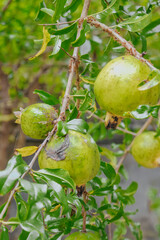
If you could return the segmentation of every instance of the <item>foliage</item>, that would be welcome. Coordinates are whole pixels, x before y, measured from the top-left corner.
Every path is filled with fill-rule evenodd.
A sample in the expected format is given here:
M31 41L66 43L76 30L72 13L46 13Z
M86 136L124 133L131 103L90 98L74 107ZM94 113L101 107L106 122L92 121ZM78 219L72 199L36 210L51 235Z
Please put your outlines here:
M99 174L86 184L86 190L81 197L74 182L66 171L62 169L49 169L33 170L31 166L26 164L22 157L29 156L39 149L33 146L16 149L19 154L14 155L8 162L6 169L0 171L0 194L4 195L12 190L17 208L16 217L5 220L8 208L5 202L0 208L2 215L0 240L9 239L9 231L13 231L20 225L21 231L18 240L41 239L48 239L55 240L70 233L74 229L81 231L84 226L84 212L86 212L86 227L87 231L99 232L102 239L109 239L107 234L110 224L114 224L113 239L126 239L127 228L131 231L135 239L142 240L142 232L139 224L134 222L131 216L137 213L127 211L127 206L135 202L134 195L137 190L138 184L132 181L126 189L121 188L121 181L127 178L127 172L123 166L117 171L118 158L124 154L127 146L133 139L133 134L125 131L130 131L131 117L138 120L150 117L158 118L159 105L154 106L142 105L130 113L126 113L126 117L117 129L106 130L103 119L106 113L97 107L93 90L94 82L101 68L114 57L125 54L125 47L101 30L93 27L84 20L82 29L76 38L79 25L78 21L83 7L84 1L69 0L41 1L12 1L6 11L1 13L0 40L1 51L0 60L0 67L7 77L8 85L7 93L9 93L8 99L12 112L30 103L30 96L39 96L40 100L61 109L67 81L69 59L72 55L75 47L79 47L79 65L69 97L70 101L67 107L64 121L58 121L57 130L59 136L65 136L70 129L84 133L89 132L96 141L108 138L112 140L115 135L123 135L123 143L118 145L113 142L110 150L99 146L99 150L102 158ZM160 56L156 53L160 49L159 40L160 32L159 9L160 5L159 1L134 0L130 1L114 0L107 1L103 0L99 1L93 0L87 15L94 17L117 31L141 53L146 53L145 57L151 60L156 68L160 68ZM148 83L138 87L141 91L159 84L159 71L155 70L149 77ZM4 7L7 1L0 1L0 8ZM39 89L31 89L36 82ZM157 126L157 134L160 131Z

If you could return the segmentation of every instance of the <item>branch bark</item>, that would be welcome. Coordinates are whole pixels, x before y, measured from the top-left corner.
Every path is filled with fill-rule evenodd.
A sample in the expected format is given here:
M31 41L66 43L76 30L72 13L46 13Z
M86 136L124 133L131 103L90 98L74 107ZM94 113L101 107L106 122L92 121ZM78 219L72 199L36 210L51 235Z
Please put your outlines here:
M56 132L57 126L58 121L59 121L62 119L64 119L65 113L69 99L70 92L71 90L72 82L75 72L76 65L78 67L77 63L78 59L78 55L79 47L75 47L73 53L72 57L70 61L69 68L70 71L69 72L68 80L64 97L62 104L61 112L56 124L50 133L49 133L47 137L40 146L39 148L30 162L28 170L20 177L23 178L27 175L26 174L30 172L38 156L43 148L50 139L55 132ZM76 39L78 39L80 35L81 30L83 27L83 22L87 15L90 3L91 0L85 0L82 11L81 16L79 20L79 22ZM17 188L19 185L19 183L17 183L14 188L11 192L9 196L8 200L0 215L0 219L2 219L9 206L10 203L14 195L17 190Z
M139 53L133 46L133 45L121 36L120 35L117 31L112 29L106 25L96 20L95 18L91 17L87 17L87 22L91 25L96 27L97 28L101 28L103 31L108 33L113 39L119 43L124 47L126 48L129 53L147 64L152 70L156 70L156 69L152 64L152 63L144 58L143 58L142 54Z

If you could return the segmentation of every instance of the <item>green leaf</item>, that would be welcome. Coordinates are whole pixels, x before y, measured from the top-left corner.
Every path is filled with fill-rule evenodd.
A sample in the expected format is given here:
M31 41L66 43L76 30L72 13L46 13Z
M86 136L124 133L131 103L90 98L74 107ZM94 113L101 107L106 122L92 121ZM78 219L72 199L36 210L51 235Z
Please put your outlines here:
M40 235L37 231L33 230L34 231L30 232L26 240L34 240L32 239L36 240L39 239Z
M90 29L89 25L85 22L87 21L84 21L82 30L81 30L79 38L77 39L73 42L72 43L73 48L74 47L78 47L85 43L86 39L86 33L91 30Z
M24 179L20 179L19 181L21 185L21 186L31 197L33 201L36 201L40 200L45 197L45 196L47 192L47 185L45 184L34 183Z
M56 55L60 50L61 48L60 49L62 41L59 36L56 36L55 39L53 50L50 56Z
M23 200L22 195L21 197L20 193L15 193L15 196L14 197L16 202L17 208L17 216L20 221L22 221L26 220L29 212L29 204Z
M26 231L29 232L35 231L39 233L41 236L45 234L45 228L44 230L43 220L40 212L37 216L31 219L29 219L25 221L20 223L21 228ZM46 239L45 237L42 239Z
M138 85L138 89L141 91L143 91L149 89L158 85L159 83L160 85L160 72L157 68L157 70L153 70L149 75L147 79L143 81Z
M64 28L60 29L55 29L51 28L49 29L49 33L53 35L62 35L70 32L76 28L77 23L74 23Z
M7 227L6 227L2 225L1 228L0 240L9 240L9 236Z
M128 188L124 190L122 189L118 189L117 192L119 192L124 196L133 196L136 192L138 188L138 183L136 182L132 182Z
M75 0L72 0L71 3L64 8L63 13L65 13L70 10L71 13L75 11L76 11L77 7L82 4L82 0L77 0L79 1Z
M40 176L52 181L53 181L59 184L64 185L70 188L75 189L75 184L73 180L70 176L68 172L69 171L67 171L63 169L40 169L42 170L34 171L34 175Z
M45 5L43 0L40 4L39 12L38 13L35 20L37 22L43 19L45 15L44 12L41 11L42 8L45 8Z
M151 106L147 105L141 105L134 111L132 111L129 113L130 117L131 117L138 120L140 119L144 119L150 117L148 116L153 116L154 118L158 118L158 112L160 108L160 105Z
M38 94L41 100L45 103L51 105L55 105L59 103L59 101L55 96L48 93L42 90L39 90L35 89L33 93Z
M51 9L45 8L41 8L40 10L45 13L52 17L54 16L55 12Z
M62 232L55 234L53 238L50 238L50 240L55 240L59 239L59 237L63 236L64 233Z
M116 215L112 218L111 219L107 219L108 224L109 223L114 222L121 218L122 217L124 213L123 208L123 207L122 205Z
M67 127L69 130L73 130L86 134L89 128L88 124L83 120L81 119L74 119L68 122L67 123Z
M55 11L54 18L53 16L54 21L58 20L60 18L61 14L62 13L67 0L57 0L56 2Z
M111 0L111 1L108 7L103 10L103 11L93 14L92 16L97 17L99 20L99 18L108 16L109 14L116 13L116 11L117 11L119 7L119 2L121 1L117 0Z
M21 155L16 155L18 156L13 156L8 162L7 166L5 170L0 171L0 180L1 178L0 185L0 194L3 195L4 195L10 191L14 186L16 182L22 174L28 170L28 166L22 158Z
M57 125L57 135L60 136L64 136L68 133L68 129L66 123L62 121L59 121Z
M117 26L127 29L128 31L135 32L139 31L143 29L151 22L152 18L152 14L150 13L151 14L136 15L132 16L128 19L125 21L123 21L119 24Z
M70 115L68 121L69 119L69 121L74 119L77 118L78 114L78 111L76 106L75 106Z
M108 178L112 180L113 179L116 177L116 173L114 168L109 164L105 162L101 161L101 169L106 176Z
M159 29L160 23L160 19L158 19L152 22L146 27L143 29L142 34L143 35L151 35L155 33L160 32L160 27Z
M42 54L46 49L48 44L49 43L51 38L50 39L50 34L47 32L49 31L44 28L46 27L43 27L43 41L41 49L36 53L38 54L36 54L32 57L28 59L31 60L32 60L36 58Z

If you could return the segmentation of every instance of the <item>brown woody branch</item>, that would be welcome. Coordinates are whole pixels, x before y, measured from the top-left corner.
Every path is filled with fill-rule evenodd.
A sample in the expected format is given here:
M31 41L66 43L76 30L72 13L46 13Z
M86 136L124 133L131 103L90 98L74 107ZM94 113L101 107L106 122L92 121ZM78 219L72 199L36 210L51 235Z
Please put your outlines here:
M20 177L23 178L31 171L31 170L38 156L43 148L47 143L55 132L56 132L58 120L59 122L65 116L65 112L67 107L68 102L72 84L72 81L75 73L75 69L77 65L78 57L79 47L75 47L73 53L72 57L70 61L69 68L69 73L67 85L64 97L62 104L62 106L59 118L58 117L57 122L52 130L48 135L47 137L42 143L32 159L29 165L29 167L27 171ZM89 6L91 0L85 0L84 3L80 19L79 18L79 23L77 33L77 35L76 39L78 39L80 35L81 30L83 27L83 22L87 15ZM11 192L9 196L8 200L0 215L0 219L2 219L9 206L10 203L19 185L19 183L17 183L14 188Z
M112 29L106 25L96 20L95 18L91 17L87 17L87 22L93 26L95 26L97 28L101 28L103 31L108 33L113 39L119 43L124 47L126 48L129 53L147 64L152 70L156 70L156 68L152 65L150 61L149 61L144 58L143 58L142 54L141 54L134 48L132 44L122 37L117 31Z

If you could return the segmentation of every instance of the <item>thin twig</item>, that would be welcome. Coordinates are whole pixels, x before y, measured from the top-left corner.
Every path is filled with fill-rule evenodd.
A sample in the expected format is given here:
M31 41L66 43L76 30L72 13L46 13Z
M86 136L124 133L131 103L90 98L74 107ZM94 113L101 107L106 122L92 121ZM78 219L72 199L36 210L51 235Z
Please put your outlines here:
M63 47L59 46L59 48L65 52L70 58L72 58L74 57L70 55Z
M79 47L75 47L73 53L72 57L73 57L70 61L70 70L68 78L68 81L64 97L61 110L61 115L65 115L66 108L69 100L69 96L71 91L72 81L74 76L76 65L77 67L78 55ZM89 6L91 0L85 0L81 15L80 19L79 20L79 24L77 32L77 36L76 39L78 39L80 35L80 33L83 27L83 22L87 15Z
M66 24L73 23L77 22L79 19L76 20L65 22L52 23L44 24L39 24L37 25L49 26L56 25L57 26Z
M2 8L1 13L0 20L4 14L13 0L9 0L3 8Z
M108 240L112 240L112 226L110 222L108 225Z
M57 122L52 130L48 135L47 137L42 143L35 154L30 163L29 166L28 170L20 177L23 178L24 178L28 172L30 172L38 156L43 148L50 139L52 136L56 131L57 127L57 123L65 116L65 112L68 102L68 97L70 93L72 84L72 80L73 80L76 63L78 59L78 54L79 48L75 46L73 54L73 58L70 61L70 71L69 73L67 85L64 98L62 104L62 106L59 118L58 117ZM77 35L76 39L78 39L80 35L81 30L83 26L83 22L86 16L87 16L89 5L91 0L85 0L82 11L81 16L79 20L78 30L77 31ZM11 192L5 206L2 211L0 215L0 219L2 219L9 206L10 203L14 195L17 190L18 185L19 187L19 183L18 181L14 188Z
M156 70L156 69L151 63L151 62L142 57L142 54L141 54L134 48L132 44L125 39L116 31L112 29L106 25L102 23L101 23L94 18L92 17L88 17L86 18L88 23L96 27L96 28L100 28L105 32L106 32L111 36L112 36L114 40L121 44L122 46L126 48L129 53L147 64L152 70Z
M123 155L119 161L116 167L116 172L118 173L120 167L128 154L129 153L132 146L134 142L134 138L133 141L131 143L126 149ZM147 130L147 128L151 123L153 119L152 115L151 117L148 118L148 119L140 129L137 133L136 136L140 135L146 128Z
M82 207L82 211L83 221L83 232L86 232L86 216L87 214L85 209L83 205ZM86 205L87 202L87 196L86 187L84 187L83 196L83 200Z

